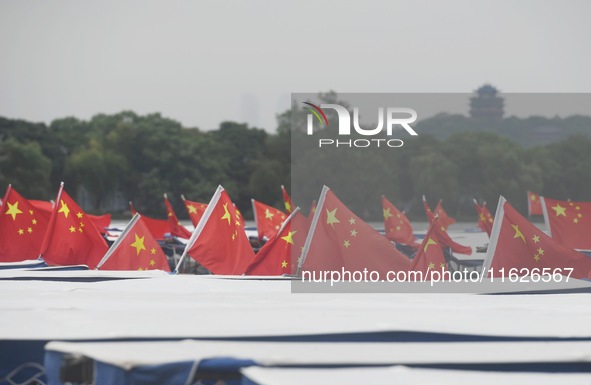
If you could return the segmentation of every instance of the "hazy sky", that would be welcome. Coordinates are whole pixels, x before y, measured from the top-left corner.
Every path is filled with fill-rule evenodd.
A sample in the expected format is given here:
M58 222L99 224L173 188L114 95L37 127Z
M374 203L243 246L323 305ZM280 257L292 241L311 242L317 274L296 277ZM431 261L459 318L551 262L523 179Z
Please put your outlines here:
M489 81L505 92L591 92L591 52L589 48L591 33L591 1L494 0L322 1L58 1L0 0L0 116L47 122L59 117L74 116L87 119L97 113L112 113L127 109L142 113L157 112L203 130L216 128L222 120L244 121L272 131L275 127L275 114L289 108L290 93L335 90L339 92L468 92Z

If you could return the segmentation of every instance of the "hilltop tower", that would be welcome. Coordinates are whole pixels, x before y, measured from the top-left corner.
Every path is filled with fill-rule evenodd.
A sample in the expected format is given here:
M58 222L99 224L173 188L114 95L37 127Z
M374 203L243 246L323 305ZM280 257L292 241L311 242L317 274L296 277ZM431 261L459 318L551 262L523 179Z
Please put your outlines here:
M476 95L470 98L470 117L478 119L502 119L504 114L504 99L498 95L499 92L496 88L489 84L485 84L475 91Z

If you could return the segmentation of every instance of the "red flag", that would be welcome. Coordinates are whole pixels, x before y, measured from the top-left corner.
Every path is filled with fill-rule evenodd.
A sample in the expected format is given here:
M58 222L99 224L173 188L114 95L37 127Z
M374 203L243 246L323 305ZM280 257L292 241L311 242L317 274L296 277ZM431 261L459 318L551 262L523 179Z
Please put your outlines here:
M295 208L283 224L276 236L268 241L258 252L246 270L246 275L250 275L273 276L294 273L292 261L295 262L299 256L307 235L306 227L308 219L299 212L299 208Z
M437 237L440 243L441 247L449 247L453 252L461 254L470 255L472 254L472 247L462 245L454 241L439 223L434 229L434 233Z
M545 275L544 268L548 269L548 274L552 275L558 268L563 275L568 275L567 267L573 269L571 277L579 279L588 278L591 271L591 258L557 242L551 238L521 215L502 197L500 197L487 254L483 267L492 270L495 276L503 275L507 276L511 275L522 276L531 274L533 268L538 268L537 274Z
M170 225L168 220L157 219L142 215L142 219L148 228L152 236L157 240L164 240L171 236L171 232ZM132 215L138 213L134 208L132 203L130 200L129 204Z
M452 251L461 254L472 255L472 248L467 246L462 245L452 240L450 236L446 232L447 228L441 224L438 219L439 224L436 228L437 235L441 243L441 247L450 247ZM435 220L436 216L430 209L427 203L424 194L423 196L423 203L430 225Z
M97 215L99 216L95 215L88 214L88 216L93 222L98 231L102 234L106 234L106 228L110 227L111 219L111 214Z
M291 213L293 208L293 204L290 197L288 193L283 185L281 185L281 187L284 203L285 209L287 213Z
M36 210L37 215L42 216L45 218L47 223L49 222L51 215L53 211L53 203L49 201L33 200L28 200L28 201Z
M170 268L166 256L157 242L152 236L147 226L140 215L136 213L115 243L111 247L100 263L97 265L97 269L104 270L154 270L158 269L170 272Z
M164 200L167 211L168 221L170 225L170 231L172 235L182 238L187 239L191 238L191 232L184 227L179 220L174 211L167 197L167 194L164 194Z
M50 265L68 265L87 264L92 270L102 258L108 249L106 242L87 215L65 191L62 184L59 190L54 208L40 251L40 256Z
M528 204L528 214L529 216L538 215L543 215L543 211L540 196L532 192L528 191L527 190Z
M358 217L343 204L328 187L324 186L309 232L302 258L304 272L309 272L340 271L344 269L351 272L375 271L383 278L390 271L407 271L410 266L410 260L399 252L392 243L373 228Z
M203 216L197 226L185 249L185 253L181 258L180 264L186 253L214 274L229 275L241 275L254 257L254 253L244 230L243 223L229 196L222 186L219 186L212 198Z
M439 216L439 224L447 230L449 226L457 222L453 217L449 217L443 208L442 204L442 200L440 199L435 209L434 214Z
M283 212L275 208L262 203L251 198L255 220L257 227L259 239L263 239L263 237L267 237L269 239L273 238L277 233L280 228L287 217Z
M414 235L410 222L404 213L399 210L382 194L382 203L384 223L386 235L387 238L397 243L407 245L415 248L419 246Z
M9 185L0 208L0 261L5 262L12 262L35 259L39 258L39 253L45 232L49 223L49 219L43 211L39 210Z
M187 210L189 216L193 225L193 226L197 226L198 223L207 207L207 204L186 200L184 196L181 196Z
M544 217L550 236L558 242L570 248L587 250L591 249L591 202L576 202L555 200L544 197L541 198Z
M488 210L486 206L486 202L483 202L482 206L479 205L476 199L473 199L474 203L478 216L478 223L477 225L481 230L486 232L490 238L492 228L493 220L492 216Z
M448 270L442 249L442 243L439 236L442 233L437 231L440 226L438 217L431 224L415 256L409 269L411 271L421 272L422 276L416 277L425 280L431 280L433 271L441 273Z

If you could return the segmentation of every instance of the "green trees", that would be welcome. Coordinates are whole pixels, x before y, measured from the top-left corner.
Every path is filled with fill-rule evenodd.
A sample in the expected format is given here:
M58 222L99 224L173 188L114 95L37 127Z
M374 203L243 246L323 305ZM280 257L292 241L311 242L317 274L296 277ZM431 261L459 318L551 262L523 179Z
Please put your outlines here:
M450 215L473 218L472 198L486 199L492 211L499 195L503 195L523 213L526 209L525 190L531 190L557 199L591 200L591 139L587 136L576 136L539 146L526 146L511 139L511 127L522 130L516 137L519 141L527 140L528 124L545 125L543 118L529 119L508 118L489 130L471 126L475 122L458 115L440 115L417 125L418 137L406 138L404 146L396 149L360 150L353 154L332 148L317 152L307 141L311 139L301 130L291 131L291 113L306 114L300 108L277 115L278 129L274 134L236 122L223 122L217 130L205 132L195 128L186 128L176 121L157 114L138 115L128 110L110 115L100 114L87 121L71 117L55 120L49 125L0 118L0 189L11 183L28 198L53 199L62 179L71 194L84 193L84 208L91 211L125 211L127 200L133 200L136 207L146 214L163 217L162 193L167 192L180 217L186 216L179 197L183 193L188 199L207 202L218 184L225 186L240 209L248 216L251 197L282 208L279 186L283 184L297 195L293 200L305 208L318 194L323 184L329 184L359 214L370 220L379 220L379 196L384 193L395 203L410 210L409 214L412 219L425 219L419 200L424 193L432 204L442 197ZM580 133L591 118L577 116L556 121L571 131ZM338 100L335 93L320 95L327 101ZM446 127L450 130L445 136L437 132ZM292 174L297 185L290 187Z
M0 143L0 184L4 187L11 184L21 193L31 198L45 198L46 194L50 187L49 178L51 170L51 161L41 152L41 145L37 142L28 142L22 143L13 138L10 138Z

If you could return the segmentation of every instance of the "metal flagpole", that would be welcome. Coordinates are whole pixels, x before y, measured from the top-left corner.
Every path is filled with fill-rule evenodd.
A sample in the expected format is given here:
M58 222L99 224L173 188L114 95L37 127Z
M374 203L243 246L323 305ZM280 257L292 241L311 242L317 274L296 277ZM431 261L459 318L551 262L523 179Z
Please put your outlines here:
M199 222L195 228L189 240L184 249L183 253L172 274L178 274L178 270L185 258L188 250L192 247L195 242L205 226L211 214L218 202L224 189L220 184L211 199L204 213Z

